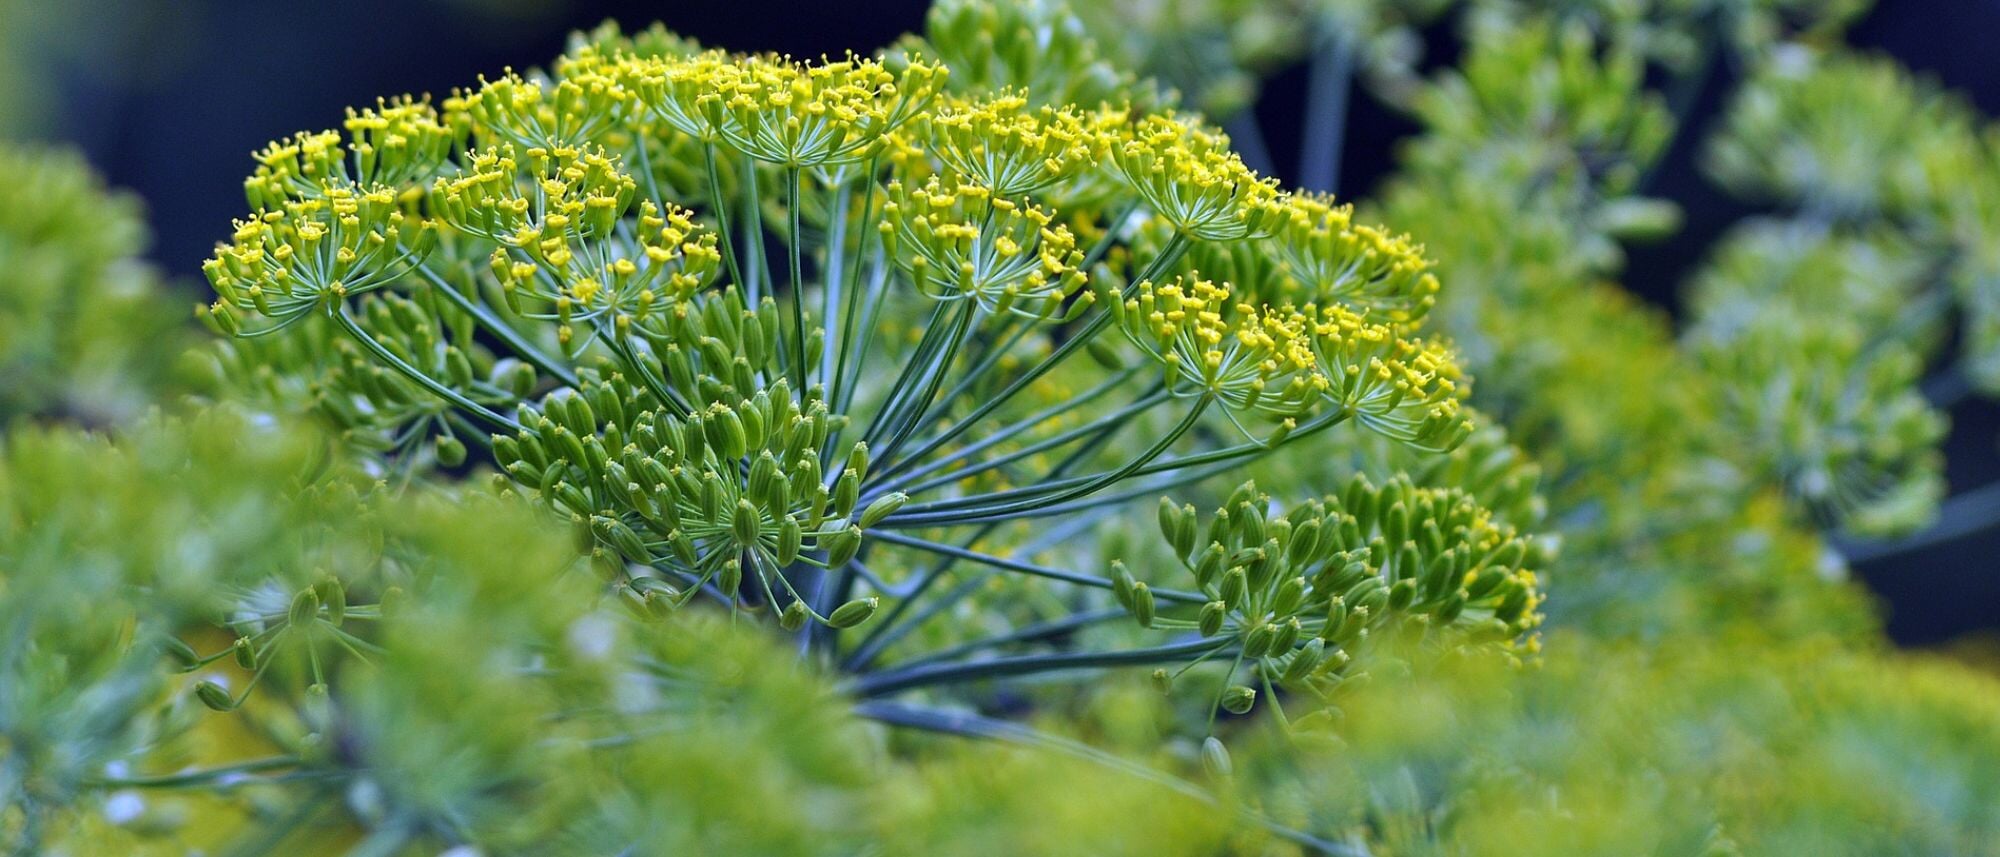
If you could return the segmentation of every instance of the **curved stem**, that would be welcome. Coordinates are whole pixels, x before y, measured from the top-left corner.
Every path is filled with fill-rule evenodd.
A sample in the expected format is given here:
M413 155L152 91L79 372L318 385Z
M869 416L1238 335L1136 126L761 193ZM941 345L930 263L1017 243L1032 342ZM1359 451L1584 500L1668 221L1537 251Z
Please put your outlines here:
M519 432L523 429L513 420L497 413L436 380L407 363L361 328L347 312L345 306L336 308L332 314L344 330L366 349L417 384L466 411L494 425L512 432Z
M1105 652L1080 652L1003 657L977 661L922 665L864 674L851 681L848 689L858 697L873 698L915 688L1070 670L1169 663L1211 653L1234 643L1230 638L1204 639L1153 647Z

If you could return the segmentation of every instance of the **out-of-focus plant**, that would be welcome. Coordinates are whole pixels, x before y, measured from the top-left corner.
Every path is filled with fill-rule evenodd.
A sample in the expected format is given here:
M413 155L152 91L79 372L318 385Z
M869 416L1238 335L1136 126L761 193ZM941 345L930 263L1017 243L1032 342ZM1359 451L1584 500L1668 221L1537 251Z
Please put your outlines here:
M96 424L128 419L142 411L164 381L186 335L150 270L138 258L146 239L136 198L109 194L76 155L55 150L0 148L0 267L0 371L8 380L0 386L0 423L31 416L63 416Z
M1445 4L1311 4L1306 27L1275 27L1270 4L1119 4L1120 30L1050 2L946 0L926 28L878 54L807 62L706 50L661 28L581 33L548 70L500 76L440 100L390 99L264 149L245 188L250 211L207 264L205 411L122 423L109 437L23 426L0 446L0 722L0 832L18 853L1145 854L1607 853L1990 853L2000 724L1992 682L1943 663L1889 656L1843 562L1924 526L1939 505L1939 397L1989 386L1993 271L1993 146L1969 111L1884 63L1847 58L1827 42L1852 9L1843 3L1469 4L1465 61L1422 82L1407 70L1412 27ZM1355 208L1263 178L1169 91L1120 68L1137 55L1206 110L1233 103L1185 81L1306 49L1317 49L1304 184L1329 189L1348 74L1364 66L1424 127L1379 199ZM1717 182L1774 210L1731 230L1693 280L1681 329L1615 286L1626 245L1678 229L1674 203L1648 196L1648 179L1685 117L1679 90L1707 74L1687 46L1752 71L1708 149ZM1193 48L1231 39L1223 20L1267 32L1222 59ZM1948 500L1942 527L1979 525L1979 507ZM1863 108L1902 118L1894 130L1853 121Z

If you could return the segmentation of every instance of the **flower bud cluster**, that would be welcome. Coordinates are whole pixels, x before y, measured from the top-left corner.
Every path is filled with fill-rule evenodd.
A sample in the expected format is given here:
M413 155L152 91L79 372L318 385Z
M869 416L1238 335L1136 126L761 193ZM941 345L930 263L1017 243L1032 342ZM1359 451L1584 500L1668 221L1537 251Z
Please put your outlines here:
M495 460L518 481L539 491L546 502L586 526L595 542L631 563L669 570L671 584L684 587L682 600L698 586L713 584L734 600L749 568L766 602L775 605L774 584L791 589L784 572L799 563L839 569L860 549L864 532L903 505L904 495L890 494L859 508L860 486L870 464L866 443L853 443L844 458L823 462L820 454L840 422L817 397L797 402L783 381L733 405L717 402L685 418L660 410L637 410L638 394L622 375L614 373L570 393L545 399L539 409L523 407L521 433L493 437ZM820 619L858 622L855 608ZM811 609L793 595L797 612Z
M1539 624L1537 571L1549 560L1531 539L1499 523L1463 490L1419 487L1403 476L1377 487L1364 476L1355 476L1341 493L1295 505L1281 516L1273 512L1271 500L1248 482L1238 488L1203 526L1193 506L1161 499L1158 524L1169 550L1208 598L1191 621L1176 620L1205 636L1229 638L1268 675L1291 683L1338 676L1351 658L1347 653L1370 633L1401 626L1462 631L1470 641L1515 640ZM1162 625L1153 593L1121 567L1115 591L1143 625Z

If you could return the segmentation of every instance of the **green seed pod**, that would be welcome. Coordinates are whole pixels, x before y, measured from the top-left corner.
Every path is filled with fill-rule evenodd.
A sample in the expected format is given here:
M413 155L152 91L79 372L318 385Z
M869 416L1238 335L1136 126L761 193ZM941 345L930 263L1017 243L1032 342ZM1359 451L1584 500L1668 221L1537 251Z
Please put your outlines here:
M1174 682L1173 677L1165 668L1155 668L1149 675L1149 679L1157 691L1164 695L1171 694Z
M717 576L717 586L724 596L733 599L737 596L741 586L743 573L740 561L732 558L724 563Z
M1405 579L1399 581L1390 588L1387 603L1390 610L1401 611L1407 609L1413 601L1416 593L1416 583L1410 579Z
M448 346L445 351L446 376L451 386L462 389L470 386L474 379L473 367L464 352L455 346Z
M1112 574L1111 578L1112 584L1111 588L1115 598L1122 606L1129 610L1134 608L1134 592L1136 588L1136 581L1122 561L1114 559L1111 564Z
M552 433L556 449L566 461L582 467L588 460L588 455L578 435L567 428L562 426L557 426Z
M1262 657L1270 652L1276 635L1276 628L1268 623L1259 621L1244 635L1243 650L1244 657L1253 659Z
M750 401L740 402L735 411L743 425L745 434L746 451L762 449L768 439L763 413L768 404L768 399L763 408Z
M308 588L296 594L291 603L288 615L288 621L291 625L298 626L304 625L317 618L320 606L319 599L312 589Z
M447 468L455 468L463 464L467 458L467 450L463 442L451 435L439 435L435 442L435 456L440 465Z
M1435 556L1425 569L1421 581L1422 594L1427 601L1442 596L1455 581L1454 571L1459 552L1455 549Z
M1224 573L1220 589L1220 594L1223 601L1233 607L1238 607L1244 605L1248 591L1248 580L1246 571L1241 567L1233 567Z
M1511 625L1520 619L1527 606L1528 594L1526 588L1515 588L1507 594L1495 609L1494 616L1501 621Z
M1203 605L1198 614L1198 624L1200 633L1204 637L1211 637L1220 632L1226 619L1228 610L1227 605L1220 601L1210 601Z
M1507 572L1499 568L1487 568L1478 575L1466 590L1466 597L1475 600L1481 598L1492 592L1507 577Z
M668 533L666 538L670 549L683 566L691 568L697 564L699 559L697 549L693 540L676 529Z
M828 553L828 566L838 568L853 560L862 544L862 532L857 526L850 526L846 529L835 531L822 537L819 543Z
M1303 577L1292 577L1281 583L1273 600L1272 611L1277 616L1289 616L1294 614L1303 602L1307 583Z
M778 541L775 556L780 567L790 567L798 558L803 540L803 531L797 519L791 515L784 515L779 522Z
M500 385L515 397L524 399L532 395L537 384L537 376L534 368L528 364L516 362L508 366L503 378L499 379Z
M201 656L188 644L178 637L168 636L162 644L163 652L167 658L173 662L177 671L185 672L198 668L201 664Z
M1325 644L1321 639L1316 638L1308 641L1305 646L1296 652L1281 674L1280 681L1286 684L1295 684L1305 679L1323 661Z
M1152 627L1155 617L1156 606L1154 597L1148 584L1144 582L1137 582L1132 589L1132 611L1139 624L1143 627L1148 628Z
M1456 620L1463 612L1466 602L1464 595L1459 592L1454 592L1447 598L1442 606L1437 610L1436 616L1437 624L1446 625Z
M1303 627L1297 618L1293 617L1277 625L1271 643L1270 651L1274 654L1281 654L1292 650L1296 645L1303 631Z
M1201 753L1201 759L1204 770L1210 777L1220 780L1229 779L1233 774L1233 767L1229 752L1220 740L1213 736L1204 738Z
M1293 527L1286 546L1286 555L1294 565L1303 565L1317 559L1322 525L1318 519L1309 519Z
M1177 557L1184 559L1191 554L1197 537L1196 524L1192 507L1183 508L1175 505L1170 498L1161 497L1158 509L1158 520L1161 531L1168 544L1174 548Z
M638 535L627 525L618 519L606 516L592 516L591 521L592 529L598 539L614 548L628 560L635 563L646 564L651 562L653 558Z
M847 518L852 516L859 496L860 486L860 477L856 471L846 469L837 480L833 497L833 513L836 517Z
M562 412L565 426L580 437L594 435L598 425L597 417L587 400L582 394L574 392L564 398Z
M1232 685L1223 692L1220 703L1222 708L1230 713L1239 715L1247 713L1253 708L1257 695L1256 689L1242 685Z
M1323 639L1331 640L1336 638L1343 627L1348 615L1348 608L1344 599L1337 596L1330 599L1327 617L1319 637Z
M740 417L734 409L718 408L712 410L709 422L708 438L725 459L732 460L744 458L748 450L748 436Z
M1194 566L1194 574L1198 584L1203 587L1207 587L1223 569L1225 561L1226 551L1221 543L1210 543Z
M233 659L239 667L247 671L256 671L258 662L257 652L249 637L238 637L231 646Z
M211 710L219 712L226 712L233 711L239 703L221 686L211 681L201 681L196 686L196 695L200 702Z
M348 606L344 585L336 578L328 576L322 578L314 587L315 593L327 610L327 620L336 627L343 624Z
M746 500L738 499L731 520L732 533L739 545L747 547L758 543L761 530L761 522L758 510Z
M1381 531L1386 543L1393 545L1402 545L1408 537L1408 511L1399 500L1389 507L1383 516Z
M492 435L490 439L491 447L496 465L503 470L508 470L515 464L523 460L520 445L513 437L502 435Z
M864 530L875 526L891 516L907 502L908 496L901 492L895 492L878 498L863 511L859 524Z
M802 600L793 600L780 614L780 626L787 631L796 631L803 627L810 617L810 611Z
M845 463L844 472L853 473L860 477L865 476L870 463L870 452L867 443L857 441L851 448Z
M827 618L827 625L837 629L851 628L865 622L874 615L879 605L879 598L871 596L850 601L835 609Z

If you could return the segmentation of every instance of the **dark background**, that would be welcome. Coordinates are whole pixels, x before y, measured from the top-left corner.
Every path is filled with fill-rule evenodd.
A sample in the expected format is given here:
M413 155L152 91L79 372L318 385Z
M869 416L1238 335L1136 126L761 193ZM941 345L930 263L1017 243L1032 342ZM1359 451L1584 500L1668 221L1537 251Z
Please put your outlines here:
M194 295L198 266L245 205L236 189L251 165L250 152L284 133L337 126L344 107L403 92L442 94L506 67L543 64L562 50L567 33L614 17L634 29L656 19L711 46L810 55L872 49L920 26L929 0L734 0L694 3L502 0L191 0L151 3L84 0L66 21L52 15L47 63L55 69L47 135L79 145L113 184L137 191L149 204L157 237L151 256ZM1890 634L1906 645L1934 644L2000 624L2000 579L1988 558L2000 552L2000 532L1987 532L1859 570L1886 602ZM1971 98L1988 117L2000 115L1999 0L1883 0L1849 35L1856 47L1885 52ZM1668 243L1632 249L1626 284L1671 311L1678 285L1706 246L1747 210L1705 184L1695 164L1702 125L1714 117L1734 83L1726 70L1708 86L1658 176L1653 191L1683 204L1688 228ZM1364 196L1393 165L1396 142L1416 129L1406 120L1362 96L1352 104L1340 187ZM1953 408L1954 432L1947 451L1954 494L2000 478L2000 407L1972 399ZM1296 68L1273 79L1261 118L1278 164L1295 162L1297 119L1287 111L1302 98L1305 74ZM1448 25L1431 32L1431 61L1455 55Z

